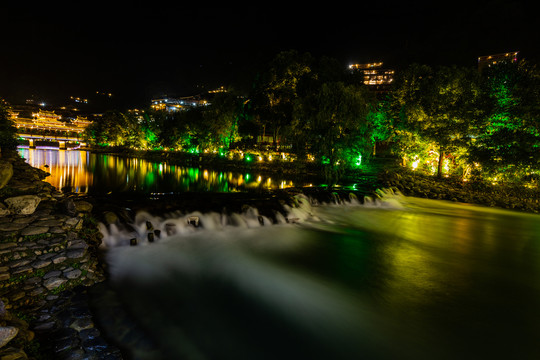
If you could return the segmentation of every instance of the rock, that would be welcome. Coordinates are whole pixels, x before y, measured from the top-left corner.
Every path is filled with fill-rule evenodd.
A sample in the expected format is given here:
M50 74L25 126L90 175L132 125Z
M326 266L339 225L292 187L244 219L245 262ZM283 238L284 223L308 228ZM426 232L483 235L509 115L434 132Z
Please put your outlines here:
M6 216L10 214L10 210L2 203L0 203L0 216Z
M39 331L43 331L52 329L56 324L54 321L48 321L50 322L45 322L37 325L33 327L34 330Z
M58 264L63 262L68 258L62 253L53 257L52 260L54 264Z
M92 211L93 205L86 201L81 201L83 200L74 202L75 207L76 211L81 212L86 212L88 213Z
M1 160L0 163L0 189L4 187L11 179L13 175L13 167L11 163L6 161Z
M41 287L37 287L33 289L27 294L32 297L42 294L46 291L45 288Z
M48 232L49 228L48 226L31 226L27 227L21 231L21 235L24 236L36 235L43 234Z
M76 208L72 198L67 198L63 203L64 210L67 215L72 216L76 215ZM56 196L54 191L51 195ZM60 193L60 194L64 195L61 193Z
M0 327L0 348L4 346L15 337L18 333L19 329L16 328L11 326L7 326L5 327Z
M21 349L11 347L9 348L1 351L0 354L0 359L3 360L27 360L28 358L25 352Z
M81 275L82 274L81 270L77 269L72 269L74 270L69 271L64 274L66 278L70 279L70 280L79 278Z
M87 330L90 329L94 327L94 323L90 317L85 317L77 319L69 326L72 328L79 332L79 331L83 330Z
M8 295L9 299L13 302L21 299L25 297L27 292L16 290L11 292Z
M46 280L50 278L57 277L61 275L61 271L57 270L53 270L47 273L43 276L43 279Z
M72 228L76 226L79 223L80 219L75 217L71 218L70 218L65 221L65 226L68 228Z
M60 278L56 277L52 277L44 281L43 285L49 290L52 290L60 286L66 282L68 281L65 279Z
M66 356L62 358L65 360L78 360L91 359L85 353L83 349L70 349L69 353L65 355Z
M0 319L2 319L6 316L7 312L6 311L4 302L1 299L0 301Z
M62 225L62 221L57 219L51 219L47 220L40 220L33 223L32 225L37 227L41 227L45 226L50 227L57 227Z
M14 268L12 271L12 275L16 275L20 274L29 273L33 271L33 268L30 266L19 266L21 267Z
M33 195L20 195L22 196L11 197L4 200L4 202L7 206L11 213L16 214L28 215L34 213L41 200L41 198L37 196Z
M51 261L49 260L36 260L30 265L35 269L40 269L45 267L51 264Z
M20 223L16 223L12 222L12 223L3 224L2 226L2 230L5 231L17 231L22 229L26 227L27 225L28 224Z
M119 220L118 216L113 212L109 211L107 211L103 214L105 222L108 224L114 224L118 222Z
M68 250L67 253L67 257L71 259L76 259L80 258L84 256L86 252L86 249L84 248L80 248L78 249Z
M76 240L69 241L68 244L68 249L75 249L88 248L88 246L84 240L78 239L74 239Z

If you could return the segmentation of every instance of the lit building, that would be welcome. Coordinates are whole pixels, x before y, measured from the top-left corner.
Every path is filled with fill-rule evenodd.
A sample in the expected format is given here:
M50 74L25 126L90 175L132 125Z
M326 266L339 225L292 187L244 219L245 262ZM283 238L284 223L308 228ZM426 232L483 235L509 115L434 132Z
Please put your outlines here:
M76 126L78 128L83 130L87 127L93 122L89 120L88 119L87 117L77 116L75 120L72 121L72 125Z
M375 62L377 63L356 64L352 64L348 66L351 71L361 71L363 74L363 83L371 87L375 90L381 91L386 89L389 85L393 84L395 71L391 69L387 69L383 68L383 62Z
M193 96L189 97L183 97L179 98L165 97L154 99L151 100L151 105L152 109L157 110L161 110L169 112L184 110L195 107L208 105L208 102L206 100L202 100L198 97Z
M70 131L80 133L91 123L87 118L78 116L71 124L59 120L63 117L57 114L53 111L44 111L40 109L36 114L36 112L32 113L32 118L27 118L19 117L17 113L13 112L11 118L17 128L21 131L30 129L41 130Z
M518 51L514 52L510 52L483 56L478 57L478 70L481 71L486 67L490 67L497 64L504 63L516 63L518 60Z

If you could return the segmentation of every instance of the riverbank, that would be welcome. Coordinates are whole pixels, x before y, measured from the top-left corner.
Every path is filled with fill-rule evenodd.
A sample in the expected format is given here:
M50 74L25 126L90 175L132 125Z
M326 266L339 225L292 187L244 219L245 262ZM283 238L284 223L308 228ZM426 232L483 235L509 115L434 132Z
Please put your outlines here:
M533 213L540 213L540 189L536 187L526 187L522 185L510 184L490 184L483 182L465 182L459 179L449 178L442 178L426 175L397 166L389 169L383 169L378 175L380 185L384 188L395 188L405 195L416 197L465 203Z
M403 195L440 200L445 200L534 213L540 213L540 188L536 187L529 187L513 184L501 184L495 185L483 182L465 182L460 179L448 178L438 178L403 168L397 159L390 157L376 157L361 170L345 174L341 183L350 183L367 184L365 191L370 192L378 188L397 188ZM96 152L105 152L120 156L126 156L142 158L151 161L166 161L171 164L195 166L205 166L216 170L245 172L255 170L262 173L269 174L281 173L306 179L307 178L324 183L324 177L319 167L314 162L288 161L260 161L230 160L214 154L203 154L195 155L177 152L155 151L143 151L102 148L88 150Z
M98 255L99 233L91 215L92 205L80 198L59 192L43 180L48 174L27 164L16 152L2 152L0 162L0 254L0 359L122 359L119 350L109 344L103 339L92 318L87 299L87 289L105 279L104 269Z

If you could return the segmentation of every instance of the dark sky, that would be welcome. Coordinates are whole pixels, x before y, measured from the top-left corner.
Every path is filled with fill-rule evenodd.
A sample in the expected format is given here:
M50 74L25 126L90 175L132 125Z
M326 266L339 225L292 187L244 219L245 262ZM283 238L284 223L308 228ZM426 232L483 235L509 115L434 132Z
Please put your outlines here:
M539 36L535 13L528 1L471 1L465 2L454 1L451 5L441 6L439 2L406 2L378 1L377 5L359 1L351 5L345 2L324 2L318 7L312 2L304 7L292 2L285 3L265 2L248 6L230 5L226 6L196 5L137 2L121 7L112 1L107 3L87 2L83 5L47 5L0 6L0 97L17 101L33 96L55 102L73 95L86 97L98 90L110 92L134 105L150 101L152 96L163 93L185 96L196 94L202 89L234 84L248 85L255 71L280 51L291 49L309 52L313 55L334 57L346 66L353 62L383 61L386 65L399 68L411 63L475 66L478 55L520 50L522 57L537 61Z

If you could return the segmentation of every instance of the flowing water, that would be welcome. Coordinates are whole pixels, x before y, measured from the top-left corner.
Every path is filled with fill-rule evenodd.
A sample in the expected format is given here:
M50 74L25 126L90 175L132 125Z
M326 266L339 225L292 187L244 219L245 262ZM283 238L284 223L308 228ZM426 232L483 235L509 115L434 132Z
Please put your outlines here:
M111 277L107 300L97 297L106 318L115 318L113 336L137 359L540 359L540 216L468 205L390 195L385 195L382 200L333 204L314 204L310 199L299 196L300 207L287 208L284 216L278 215L274 224L251 208L240 214L198 213L174 213L159 217L139 212L130 228L102 227ZM148 231L159 234L152 243L146 240ZM128 246L130 238L139 238L139 246Z
M381 199L322 204L303 196L298 197L299 207L287 207L271 216L260 208L249 207L237 212L139 212L127 226L101 225L110 280L92 288L92 296L98 321L103 331L133 359L149 360L174 359L540 359L540 216L490 208L381 193ZM37 168L48 164L53 185L84 193L129 192L158 192L207 191L210 197L200 198L201 209L214 192L247 191L252 180L257 188L267 183L288 186L288 179L257 180L259 175L223 173L81 152L43 152L21 149L22 155ZM139 246L129 246L134 238Z

